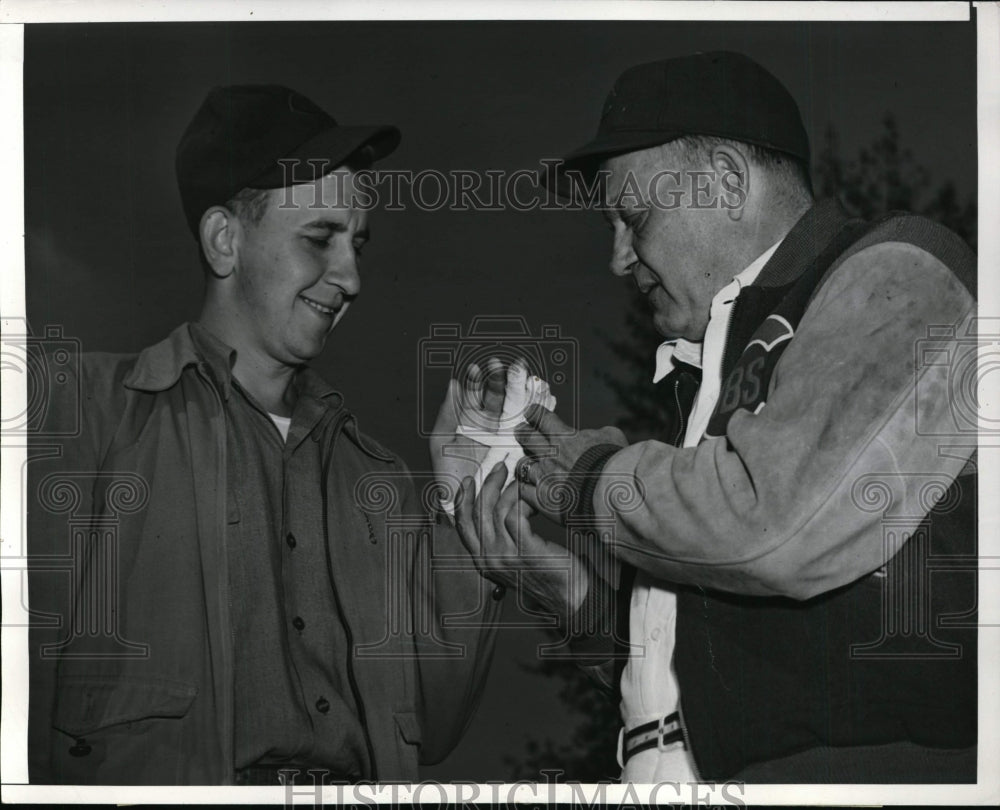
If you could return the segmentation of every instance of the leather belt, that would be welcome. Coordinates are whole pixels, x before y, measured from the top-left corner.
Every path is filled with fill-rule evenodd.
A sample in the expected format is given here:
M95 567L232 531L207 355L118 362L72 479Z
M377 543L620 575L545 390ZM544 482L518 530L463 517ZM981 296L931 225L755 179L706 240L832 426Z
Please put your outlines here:
M655 748L661 749L673 743L684 740L684 734L681 725L679 712L675 712L656 720L650 721L625 732L623 740L623 762L627 762L631 757L643 751Z

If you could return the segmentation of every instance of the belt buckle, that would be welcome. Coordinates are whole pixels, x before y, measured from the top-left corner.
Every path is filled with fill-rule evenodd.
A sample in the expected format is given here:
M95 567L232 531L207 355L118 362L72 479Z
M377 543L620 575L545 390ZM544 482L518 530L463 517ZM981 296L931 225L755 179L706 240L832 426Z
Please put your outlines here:
M659 719L657 733L657 749L662 752L666 750L664 744L664 740L666 732L666 723L667 715L662 715Z
M665 741L668 733L668 726L676 726L676 729L671 728L669 733L680 729L680 719L671 719L676 713L669 715L664 715L659 718L657 730L657 750L661 752L667 751L668 747L673 745L678 741L686 748L682 737L680 740L673 740L668 743Z

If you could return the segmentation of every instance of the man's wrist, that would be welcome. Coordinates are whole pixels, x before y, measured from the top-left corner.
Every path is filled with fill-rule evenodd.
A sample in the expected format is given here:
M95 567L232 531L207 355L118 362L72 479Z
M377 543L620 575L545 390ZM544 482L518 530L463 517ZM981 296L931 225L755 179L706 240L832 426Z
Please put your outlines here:
M595 514L593 499L601 473L611 457L624 448L613 444L597 444L586 449L577 460L570 472L569 478L570 484L573 488L575 497L573 501L572 514L578 517L590 517Z

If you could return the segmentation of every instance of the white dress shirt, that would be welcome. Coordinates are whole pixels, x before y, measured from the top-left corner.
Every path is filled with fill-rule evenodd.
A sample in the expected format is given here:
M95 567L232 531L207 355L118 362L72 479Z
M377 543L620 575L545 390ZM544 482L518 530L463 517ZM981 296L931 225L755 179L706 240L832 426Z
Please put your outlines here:
M679 708L679 690L672 664L675 639L676 597L673 589L637 570L630 603L630 644L642 646L636 649L624 668L621 684L621 713L626 730L673 713ZM695 399L684 437L683 447L694 447L701 441L718 399L721 386L721 363L732 307L741 289L754 281L780 244L780 239L740 273L714 297L703 343L695 343L682 339L666 341L657 348L654 382L659 382L674 368L674 358L702 369L702 382ZM647 783L697 781L692 761L682 741L661 748L649 749L633 756L623 768L622 782ZM697 707L685 707L686 712L697 711Z

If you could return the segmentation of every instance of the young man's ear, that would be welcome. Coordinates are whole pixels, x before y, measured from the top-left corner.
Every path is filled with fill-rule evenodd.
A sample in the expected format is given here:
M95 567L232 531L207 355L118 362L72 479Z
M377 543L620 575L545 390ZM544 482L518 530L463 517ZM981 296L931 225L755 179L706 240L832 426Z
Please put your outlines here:
M736 146L724 143L714 146L711 155L712 167L717 175L723 195L721 202L722 207L727 210L731 220L738 221L742 218L744 207L750 192L751 177L749 164L742 150Z
M205 211L200 222L200 237L202 249L213 276L220 279L228 277L234 271L236 264L236 237L239 227L239 221L233 213L223 206L213 206Z

